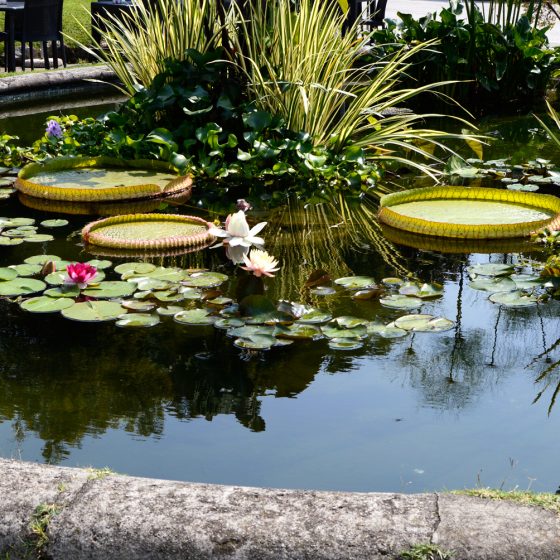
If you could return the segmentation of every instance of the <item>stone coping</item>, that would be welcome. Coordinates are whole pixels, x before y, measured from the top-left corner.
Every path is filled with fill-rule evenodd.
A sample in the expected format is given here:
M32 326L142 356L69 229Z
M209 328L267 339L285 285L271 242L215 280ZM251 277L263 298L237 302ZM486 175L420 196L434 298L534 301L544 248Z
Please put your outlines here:
M454 553L453 560L557 560L560 556L560 517L547 510L506 501L495 501L444 493L407 494L387 493L355 493L254 488L178 482L124 476L91 469L66 468L11 460L0 459L0 559L13 560L28 558L48 558L52 560L184 560L189 559L320 560L390 560L398 557L398 553L418 544L432 543Z

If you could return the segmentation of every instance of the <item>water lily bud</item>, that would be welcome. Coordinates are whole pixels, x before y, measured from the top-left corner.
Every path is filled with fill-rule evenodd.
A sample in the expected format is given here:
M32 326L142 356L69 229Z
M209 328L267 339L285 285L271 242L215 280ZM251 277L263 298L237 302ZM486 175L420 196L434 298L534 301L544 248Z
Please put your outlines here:
M54 272L56 272L56 265L54 261L50 260L45 263L42 268L40 272L41 276L46 276Z
M238 199L236 203L236 206L238 210L243 210L241 211L246 212L252 209L252 207L250 203L244 199Z

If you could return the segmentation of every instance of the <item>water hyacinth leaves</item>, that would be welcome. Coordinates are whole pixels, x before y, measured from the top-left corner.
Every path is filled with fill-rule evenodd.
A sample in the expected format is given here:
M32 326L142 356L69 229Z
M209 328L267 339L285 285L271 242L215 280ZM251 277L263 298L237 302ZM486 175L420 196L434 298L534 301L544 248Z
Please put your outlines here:
M72 306L62 310L61 313L65 318L77 321L86 322L98 322L115 320L128 311L119 304L121 303L106 301L85 301L87 302L74 303Z

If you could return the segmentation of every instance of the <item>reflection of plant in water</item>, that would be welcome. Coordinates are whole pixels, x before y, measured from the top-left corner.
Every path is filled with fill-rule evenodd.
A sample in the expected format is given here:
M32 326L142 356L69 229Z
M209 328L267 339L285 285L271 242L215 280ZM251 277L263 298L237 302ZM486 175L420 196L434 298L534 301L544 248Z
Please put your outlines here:
M533 359L530 365L536 362L541 358L545 357L545 363L549 364L537 377L535 380L535 384L541 384L542 387L533 400L533 404L539 401L544 393L550 388L552 388L552 394L548 410L548 414L550 414L560 392L560 360L554 361L548 355L560 345L560 338L559 338L540 354Z
M381 258L380 266L389 268L391 274L408 275L404 259L393 245L383 236L376 214L377 209L370 199L352 202L340 195L329 202L306 205L296 199L289 199L287 206L273 209L269 217L269 230L266 237L267 247L282 263L299 263L299 266L285 267L275 280L275 290L279 298L309 298L302 291L311 274L318 270L324 270L333 278L348 276L352 274L352 269L348 262L349 252L373 255L374 250ZM377 276L383 277L389 274L380 275L377 268L371 271ZM319 301L324 304L329 302L323 298Z

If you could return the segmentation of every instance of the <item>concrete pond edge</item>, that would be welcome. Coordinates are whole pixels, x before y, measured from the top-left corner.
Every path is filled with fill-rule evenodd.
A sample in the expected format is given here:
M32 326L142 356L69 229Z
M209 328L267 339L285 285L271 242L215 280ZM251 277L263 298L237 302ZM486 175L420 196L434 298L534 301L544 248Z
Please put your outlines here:
M282 560L286 559L357 560L394 559L414 545L430 543L453 553L452 560L558 560L560 556L560 516L542 508L448 493L403 494L393 493L362 493L269 489L180 482L124 476L101 470L59 467L0 458L0 559L5 560L43 558L51 560L226 559Z

